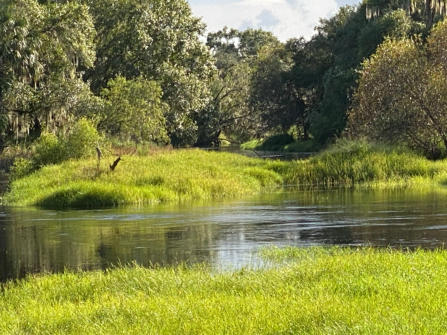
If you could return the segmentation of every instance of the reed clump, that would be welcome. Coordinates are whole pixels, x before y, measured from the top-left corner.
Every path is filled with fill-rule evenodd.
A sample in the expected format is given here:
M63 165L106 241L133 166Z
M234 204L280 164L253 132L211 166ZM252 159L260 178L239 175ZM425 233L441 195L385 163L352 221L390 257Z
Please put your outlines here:
M342 141L322 153L307 160L292 162L286 166L280 166L276 169L283 177L286 182L293 185L327 187L337 186L350 187L356 186L374 188L397 187L407 187L424 184L430 186L434 182L439 185L442 179L446 178L447 161L431 161L410 151L403 149L371 144L364 142L354 142Z

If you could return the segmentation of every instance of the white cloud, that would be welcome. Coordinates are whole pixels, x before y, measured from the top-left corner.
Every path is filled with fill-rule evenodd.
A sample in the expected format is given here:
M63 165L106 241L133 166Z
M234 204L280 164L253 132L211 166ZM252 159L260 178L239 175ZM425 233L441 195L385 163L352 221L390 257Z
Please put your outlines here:
M195 15L201 17L207 25L209 31L216 31L225 26L241 29L250 28L261 28L271 31L279 38L284 41L290 38L303 36L308 38L314 34L314 28L318 23L320 18L328 17L334 14L339 6L335 0L236 0L223 2L210 0L209 3L200 2L196 3L192 0L191 6Z

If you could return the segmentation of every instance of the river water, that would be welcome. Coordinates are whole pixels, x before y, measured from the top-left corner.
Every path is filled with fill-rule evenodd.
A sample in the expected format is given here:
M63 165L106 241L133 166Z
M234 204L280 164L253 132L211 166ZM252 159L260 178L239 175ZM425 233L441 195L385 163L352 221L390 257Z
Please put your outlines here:
M204 204L84 211L47 211L35 209L3 208L0 214L0 281L22 277L30 273L43 273L70 270L91 270L136 263L146 266L159 265L206 263L218 268L237 268L245 266L256 266L260 261L256 254L259 249L266 246L303 246L324 245L414 247L430 248L443 247L447 240L447 195L403 191L385 192L342 190L305 192L288 191L278 194L270 194L247 200Z

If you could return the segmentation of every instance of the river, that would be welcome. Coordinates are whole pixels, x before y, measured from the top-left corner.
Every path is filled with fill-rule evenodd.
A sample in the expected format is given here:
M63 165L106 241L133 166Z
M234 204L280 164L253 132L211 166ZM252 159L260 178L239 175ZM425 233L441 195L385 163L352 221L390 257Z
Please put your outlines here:
M341 190L297 192L290 190L281 193L264 195L251 199L216 203L84 211L49 211L34 209L2 208L0 215L0 281L21 278L31 273L47 273L68 270L94 270L135 263L145 266L202 263L207 263L216 268L238 268L246 266L256 266L261 263L256 253L260 248L268 246L297 246L301 247L324 245L438 248L447 243L447 195L401 191L389 192Z

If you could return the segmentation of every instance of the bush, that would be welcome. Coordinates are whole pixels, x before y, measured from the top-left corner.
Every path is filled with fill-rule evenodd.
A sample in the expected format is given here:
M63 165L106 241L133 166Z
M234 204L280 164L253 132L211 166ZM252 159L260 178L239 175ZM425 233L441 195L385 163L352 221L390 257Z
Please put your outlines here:
M35 169L39 168L46 165L57 164L69 159L76 159L85 158L93 155L96 147L101 140L101 137L91 122L83 118L76 122L73 128L66 139L59 139L55 134L43 132L34 146L33 164Z
M293 142L294 140L293 136L289 134L281 134L279 135L275 135L266 139L261 146L262 151L263 150L272 150L270 151L282 150L284 146L285 146Z
M46 165L55 164L62 162L65 158L65 149L63 143L59 140L57 136L51 133L43 132L35 144L34 150L33 161L35 168L39 168Z
M96 146L100 143L101 138L96 129L91 122L86 119L82 118L75 125L65 141L64 146L65 159L78 159L88 157L94 155Z
M34 170L34 164L32 160L24 158L19 158L15 159L13 164L10 170L10 179L13 180L19 179L28 175Z

